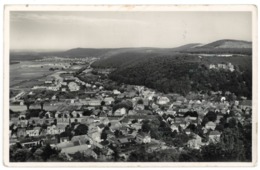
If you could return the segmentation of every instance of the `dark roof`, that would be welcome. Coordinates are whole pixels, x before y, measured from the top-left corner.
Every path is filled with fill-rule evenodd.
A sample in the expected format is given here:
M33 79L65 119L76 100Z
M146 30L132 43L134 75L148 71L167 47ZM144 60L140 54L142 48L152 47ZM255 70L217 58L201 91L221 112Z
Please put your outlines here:
M104 128L106 126L103 124L98 125L99 128Z

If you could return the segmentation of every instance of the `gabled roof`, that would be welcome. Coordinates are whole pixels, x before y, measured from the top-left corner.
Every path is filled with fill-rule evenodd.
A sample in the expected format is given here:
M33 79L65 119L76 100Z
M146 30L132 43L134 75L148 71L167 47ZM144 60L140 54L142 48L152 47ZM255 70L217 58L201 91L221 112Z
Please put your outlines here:
M121 143L128 143L129 142L127 138L120 138L117 140Z
M60 151L63 153L74 153L80 151L81 152L85 151L89 149L89 146L85 144L86 145L81 145L69 147L64 148Z
M211 135L219 135L222 134L218 131L212 131L208 134Z
M151 136L147 133L141 132L136 135L143 138L145 137L148 136Z
M211 121L210 121L205 125L211 126L215 126L217 124L215 123Z

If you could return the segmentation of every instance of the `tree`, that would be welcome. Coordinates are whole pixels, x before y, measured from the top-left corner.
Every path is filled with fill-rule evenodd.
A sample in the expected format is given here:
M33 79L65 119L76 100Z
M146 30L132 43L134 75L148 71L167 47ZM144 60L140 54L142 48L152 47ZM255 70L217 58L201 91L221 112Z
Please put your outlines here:
M199 150L193 149L186 149L186 150L180 153L179 157L179 161L182 162L200 162L202 160L203 162L202 157L202 156Z
M220 142L222 149L225 153L225 158L226 160L235 161L243 161L246 159L245 156L245 150L243 142L243 134L236 128L226 128L222 133L220 138Z
M189 138L186 134L177 134L174 139L173 142L174 146L178 147L182 147L188 142Z
M209 122L210 121L215 122L217 118L217 114L215 112L209 111L205 116L204 118L207 118Z
M24 100L24 103L27 107L28 112L30 110L30 106L35 102L29 97L31 96L27 96Z
M101 139L106 140L107 138L107 133L105 133L104 130L101 134Z
M37 149L33 154L33 156L34 160L38 162L42 162L43 161L42 157L43 151L42 149Z
M45 161L50 158L51 155L56 155L57 156L59 152L55 149L51 148L52 147L48 144L41 150L43 151L42 154L42 159Z
M105 101L101 101L101 106L104 106L105 105Z
M121 134L121 131L117 130L115 130L114 134L116 135L114 136L118 138Z
M18 149L11 155L10 156L10 161L13 162L26 162L31 155L31 154L29 150L30 149Z
M45 101L43 100L40 102L41 110L43 110L43 108Z
M83 116L89 116L94 112L91 110L86 110L83 112Z
M223 150L220 144L218 143L216 144L212 143L208 144L210 145L202 146L201 148L201 152L203 161L208 162L222 162L229 161L225 158Z
M142 125L142 131L147 133L151 131L151 127L150 126L149 121L144 121Z
M83 135L87 134L88 130L88 127L87 126L83 124L79 124L75 130L73 131L75 131L75 135Z
M137 104L143 104L144 103L142 99L139 99L137 102Z

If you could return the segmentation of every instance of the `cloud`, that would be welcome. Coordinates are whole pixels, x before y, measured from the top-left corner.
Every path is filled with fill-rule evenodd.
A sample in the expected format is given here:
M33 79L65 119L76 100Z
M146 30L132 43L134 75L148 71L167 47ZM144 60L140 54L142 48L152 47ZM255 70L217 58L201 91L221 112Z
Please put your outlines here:
M73 12L64 13L63 11L62 13L56 12L12 12L11 15L11 19L10 17L11 22L25 22L23 23L30 22L35 22L45 24L43 23L62 24L73 24L77 23L88 24L104 23L125 24L138 24L145 25L149 24L148 22L139 20L122 18L121 19L117 18L95 17L86 15L87 13L86 11L85 15L73 15Z

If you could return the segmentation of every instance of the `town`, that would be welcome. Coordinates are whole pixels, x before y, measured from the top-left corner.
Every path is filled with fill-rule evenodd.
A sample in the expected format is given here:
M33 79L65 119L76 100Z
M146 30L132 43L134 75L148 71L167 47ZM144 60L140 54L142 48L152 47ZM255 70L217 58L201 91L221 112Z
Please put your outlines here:
M252 120L252 101L243 96L239 98L229 91L212 91L207 94L190 92L185 96L173 93L166 94L143 86L118 83L107 78L112 69L91 68L91 64L98 59L88 58L84 60L56 58L41 59L37 62L47 61L51 63L57 62L58 69L53 69L53 74L46 76L40 83L29 88L14 90L10 98L10 127L9 131L10 151L10 161L87 161L91 162L100 161L149 161L149 155L163 151L178 154L178 162L189 151L201 151L209 146L219 143L233 143L224 140L227 133L232 133L232 131L226 131L227 128L231 129L238 126L251 126ZM223 64L209 65L209 69L227 69L233 72L234 68L229 62L227 66ZM147 153L147 160L138 157L139 152ZM161 157L153 156L152 161L161 161ZM170 161L166 157L164 161Z

